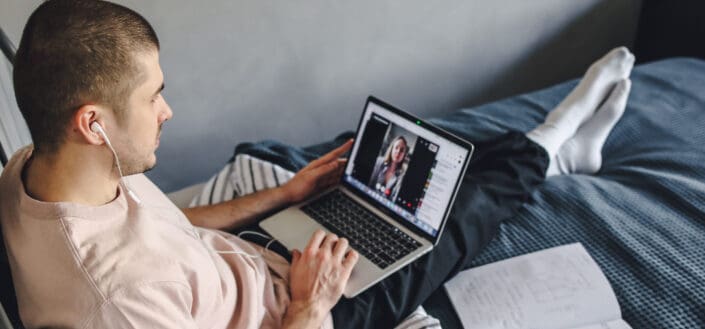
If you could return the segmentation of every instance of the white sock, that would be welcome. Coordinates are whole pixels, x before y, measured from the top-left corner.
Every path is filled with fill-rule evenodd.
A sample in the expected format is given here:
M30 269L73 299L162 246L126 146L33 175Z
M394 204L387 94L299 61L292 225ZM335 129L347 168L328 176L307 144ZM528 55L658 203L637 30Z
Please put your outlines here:
M614 88L607 99L592 117L587 120L577 131L574 136L565 142L559 150L555 158L551 160L546 176L575 173L588 174L593 174L600 170L602 162L602 148L609 134L624 112L631 86L631 80L626 79L619 82Z
M528 138L545 148L550 160L554 158L563 144L572 137L581 125L592 116L600 105L606 98L617 82L628 77L633 66L634 57L624 46L614 49L591 65L581 81L561 103L547 115L545 122L526 134Z

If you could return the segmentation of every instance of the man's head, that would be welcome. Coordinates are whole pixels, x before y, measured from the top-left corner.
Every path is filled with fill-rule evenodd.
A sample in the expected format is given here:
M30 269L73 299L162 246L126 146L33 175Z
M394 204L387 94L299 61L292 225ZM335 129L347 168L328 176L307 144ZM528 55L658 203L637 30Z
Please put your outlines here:
M16 57L13 75L15 91L18 105L29 127L35 146L35 154L52 154L73 137L86 139L90 145L90 123L97 120L107 131L117 149L123 151L121 156L147 156L153 152L161 123L171 116L171 112L160 94L163 83L163 76L158 61L159 42L154 30L144 18L132 10L116 4L94 0L49 0L40 5L30 17L25 27ZM156 159L140 159L145 164L133 164L130 173L143 171L153 166ZM148 141L123 135L131 133L154 135L151 145L142 145ZM156 124L138 123L140 119L157 121ZM142 112L149 111L149 106L153 107L152 118ZM88 126L82 125L82 120L87 120ZM135 149L145 149L138 152L134 154ZM117 136L111 135L111 129Z

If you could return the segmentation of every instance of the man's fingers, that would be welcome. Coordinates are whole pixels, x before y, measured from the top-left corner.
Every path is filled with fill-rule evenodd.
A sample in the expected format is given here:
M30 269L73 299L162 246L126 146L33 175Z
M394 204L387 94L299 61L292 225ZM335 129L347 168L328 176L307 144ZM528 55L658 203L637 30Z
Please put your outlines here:
M326 178L318 184L318 187L322 190L328 189L332 186L336 185L340 180L340 175L330 175L332 176Z
M348 240L345 238L340 238L336 243L333 252L333 256L338 262L342 262L344 258L346 252L349 245Z
M321 165L332 161L339 158L344 154L351 148L353 140L351 139L342 145L310 163L308 166L312 167L316 167Z
M320 160L324 163L329 162L335 160L339 158L348 151L349 151L352 146L353 142L352 138L340 146L319 158L318 160Z
M336 175L342 174L344 172L348 160L346 159L338 159L337 164L337 168Z
M320 184L320 188L324 190L334 185L338 182L338 178L336 177L328 177Z
M335 184L340 181L340 178L342 173L336 172L335 173L331 173L329 177L327 177L321 185L322 185L324 189L329 187Z
M338 167L332 169L324 174L323 179L324 182L323 185L329 185L335 183L339 180L345 169L345 164L338 161L337 165Z
M321 248L327 252L331 252L334 250L334 246L338 240L339 240L337 235L331 233L326 235Z
M339 159L338 162L337 175L341 175L345 170L347 163L347 159Z
M349 277L351 273L359 258L359 254L355 251L354 250L350 250L345 256L345 258L342 263L344 268L343 275L346 281Z
M334 161L320 166L316 168L310 169L313 171L310 173L316 177L317 185L322 186L328 185L327 183L329 179L333 179L338 180L336 179L340 177L337 174L340 169L340 166L344 168L344 164L338 161Z
M310 240L306 248L306 251L310 253L315 253L320 247L322 242L326 235L324 231L319 229L320 230L316 230Z

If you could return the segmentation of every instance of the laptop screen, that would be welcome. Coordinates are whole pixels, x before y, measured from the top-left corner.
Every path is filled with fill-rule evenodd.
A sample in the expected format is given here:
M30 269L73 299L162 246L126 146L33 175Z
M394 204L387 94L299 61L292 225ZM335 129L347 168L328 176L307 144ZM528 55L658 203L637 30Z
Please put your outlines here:
M429 125L385 104L371 97L367 103L350 157L342 179L349 187L362 193L372 202L382 206L395 214L395 218L409 224L429 236L434 238L438 236L448 212L472 148L468 143L460 145L457 137L449 138L446 133L437 128L429 130Z

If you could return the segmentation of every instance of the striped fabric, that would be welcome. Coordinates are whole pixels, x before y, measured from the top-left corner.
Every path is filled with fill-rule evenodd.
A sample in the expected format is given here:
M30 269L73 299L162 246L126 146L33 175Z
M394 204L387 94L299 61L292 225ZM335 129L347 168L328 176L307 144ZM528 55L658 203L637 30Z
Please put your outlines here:
M420 307L397 326L396 325L395 329L437 329L442 327L439 320L429 315L421 305Z
M237 154L232 161L228 163L216 174L207 181L200 193L194 196L190 203L190 207L214 204L259 191L280 186L292 178L295 173L271 162L262 160L247 154ZM441 328L440 323L437 319L427 314L423 307L420 307L395 328L400 329Z
M190 207L218 203L266 189L277 187L283 184L293 177L294 173L270 162L264 161L246 154L238 154L233 160L227 164L215 175L210 178L204 186L203 190L192 199L190 203Z

